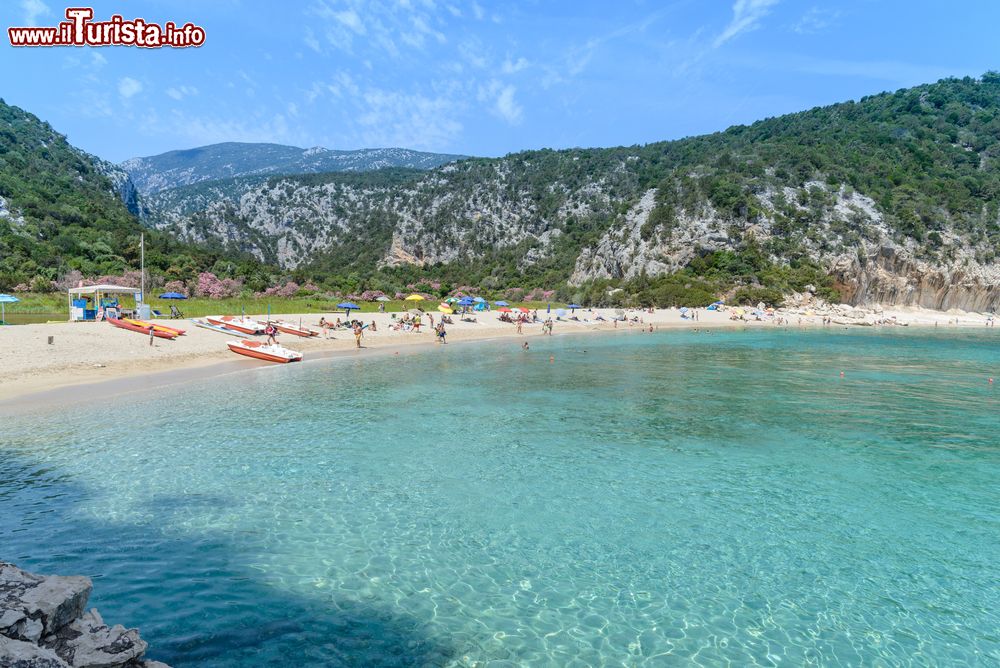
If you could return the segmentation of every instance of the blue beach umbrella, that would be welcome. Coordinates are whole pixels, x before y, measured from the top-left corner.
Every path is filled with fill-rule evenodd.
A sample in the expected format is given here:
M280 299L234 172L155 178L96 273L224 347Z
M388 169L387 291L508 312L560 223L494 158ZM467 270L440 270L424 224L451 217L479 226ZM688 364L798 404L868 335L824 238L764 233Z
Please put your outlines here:
M349 317L351 310L360 310L360 307L352 302L342 302L337 305L337 308L345 309L346 313L345 317Z
M461 306L470 306L474 304L474 300L469 297L462 297L457 303Z
M186 296L180 293L176 292L169 292L158 295L160 299L177 299L182 300L187 298Z
M11 295L5 294L0 294L0 323L5 324L5 303L16 303L20 301L17 297Z
M482 303L486 301L484 298L480 297L476 297L472 300L477 303Z
M505 307L510 305L507 301L500 300L495 302L494 301L494 305L498 307Z
M569 304L568 306L571 310L571 312L575 312L575 309L580 308L582 308L582 306L578 304L572 303L574 304Z

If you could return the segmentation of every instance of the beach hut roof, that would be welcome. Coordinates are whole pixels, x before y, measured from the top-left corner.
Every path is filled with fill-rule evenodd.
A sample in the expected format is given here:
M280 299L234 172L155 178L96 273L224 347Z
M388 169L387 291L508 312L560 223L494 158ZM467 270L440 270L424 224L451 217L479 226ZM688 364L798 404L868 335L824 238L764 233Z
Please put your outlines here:
M108 293L113 293L130 294L139 292L138 288L129 287L105 284L100 285L86 286L68 289L69 294L85 294Z

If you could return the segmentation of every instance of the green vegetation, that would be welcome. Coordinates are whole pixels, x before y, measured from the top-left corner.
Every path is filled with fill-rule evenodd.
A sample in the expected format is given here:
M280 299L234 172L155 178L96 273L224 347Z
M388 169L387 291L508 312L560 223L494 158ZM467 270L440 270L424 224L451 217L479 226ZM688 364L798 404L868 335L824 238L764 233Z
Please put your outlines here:
M222 208L225 227L238 242L213 238L216 223L203 212L208 203L230 200L265 181L264 177L208 182L160 193L156 201L187 217L188 232L210 241L199 246L176 241L180 227L148 232L147 261L152 286L179 280L192 289L202 271L238 281L243 300L284 281L314 285L313 293L407 292L409 286L435 283L435 297L462 286L490 298L507 297L511 290L555 290L554 299L597 305L702 305L724 295L729 301L778 303L785 293L811 288L824 297L837 298L835 279L828 275L829 257L853 257L874 234L871 219L837 205L853 192L869 198L888 233L901 243L919 243L918 258L932 263L950 260L960 244L984 264L997 261L1000 244L1000 74L990 72L979 78L952 79L770 119L709 135L636 147L529 151L497 159L468 159L430 173L404 169L266 178L275 192L271 221L288 225L303 239L330 238L330 247L289 271L276 269L279 246L306 255L293 241L256 227L233 206ZM18 109L0 104L0 193L9 212L0 218L0 291L21 284L41 289L73 269L92 277L137 268L139 224L124 208L95 164L44 123ZM722 239L685 241L689 263L666 275L624 279L631 256L624 253L608 271L617 277L576 286L567 284L582 253L607 235L628 249L627 217L647 191L657 189L651 214L636 232L650 258L670 265L682 242L673 234L692 221L711 219L726 228ZM452 257L449 262L385 267L383 262L395 238L418 257ZM335 214L336 224L309 212L310 199L291 207L297 189L328 192L322 214ZM265 262L255 261L248 252L260 252Z
M64 137L36 117L0 101L0 195L6 215L0 215L0 290L11 290L20 283L43 289L73 270L92 278L138 268L140 232L146 232L146 270L165 279L195 280L198 272L215 268L220 276L240 278L265 287L270 283L270 269L246 255L235 254L219 246L198 246L176 241L170 234L144 229L115 194L111 183L90 157L69 145Z
M244 313L253 315L266 314L269 308L272 315L313 313L319 315L342 314L343 310L335 307L342 299L327 299L319 295L297 297L237 298L212 299L208 298L191 298L184 300L164 300L153 298L149 301L151 308L169 316L171 306L178 308L186 318L196 318L212 315L237 314ZM50 314L53 321L65 321L68 317L67 295L58 293L19 293L20 303L5 305L8 318L21 314ZM385 302L385 312L402 312L417 308L436 314L439 300L428 300L416 303L399 300ZM544 311L549 302L553 309L566 307L564 302L522 301L511 305ZM379 302L358 302L361 311L352 310L352 313L376 313L379 309ZM123 300L124 307L132 308L131 297Z

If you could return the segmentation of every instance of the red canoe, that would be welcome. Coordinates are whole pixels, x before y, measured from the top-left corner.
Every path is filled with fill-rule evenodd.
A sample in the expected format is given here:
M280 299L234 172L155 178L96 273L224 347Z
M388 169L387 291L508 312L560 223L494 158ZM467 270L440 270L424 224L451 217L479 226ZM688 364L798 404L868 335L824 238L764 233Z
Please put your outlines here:
M302 353L292 351L275 344L269 345L263 342L254 340L241 340L227 342L228 347L235 353L253 358L271 362L282 363L301 361Z
M105 318L109 323L116 327L148 335L149 333L149 327L142 327L123 320L111 318ZM177 334L173 332L161 331L154 329L153 336L172 340L176 338Z

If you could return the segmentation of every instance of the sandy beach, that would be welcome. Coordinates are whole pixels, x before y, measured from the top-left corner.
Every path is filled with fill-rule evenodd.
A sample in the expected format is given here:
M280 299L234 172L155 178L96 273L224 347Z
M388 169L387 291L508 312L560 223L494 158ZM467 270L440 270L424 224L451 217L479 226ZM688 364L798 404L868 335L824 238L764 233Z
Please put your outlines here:
M176 383L183 375L166 373L186 371L210 374L219 370L247 368L267 363L241 358L228 351L226 334L199 328L187 320L163 320L158 323L186 329L186 334L174 340L153 339L152 346L144 335L111 327L108 323L45 323L0 328L0 363L5 381L0 387L0 403L30 400L31 395L60 388L131 378L148 377L154 386L157 378ZM911 308L860 310L837 306L830 309L782 309L760 321L746 308L742 319L732 320L733 311L698 310L698 320L684 319L679 309L625 310L629 322L613 322L617 309L577 310L578 322L564 318L555 321L553 336L591 332L616 332L674 328L823 326L823 317L830 314L833 326L880 326L877 322L894 321L896 326L985 327L987 315ZM392 330L392 314L366 313L360 315L365 323L376 322L376 331L365 330L362 350L356 350L353 334L347 330L330 331L329 338L322 336L308 339L286 334L279 335L279 344L304 353L306 358L399 352L413 346L437 344L425 318L420 332ZM477 313L475 322L456 321L447 327L449 342L510 338L519 342L544 336L542 323L525 324L519 336L514 324L499 321L497 312ZM284 315L283 320L318 328L320 314ZM435 324L441 315L434 313Z

